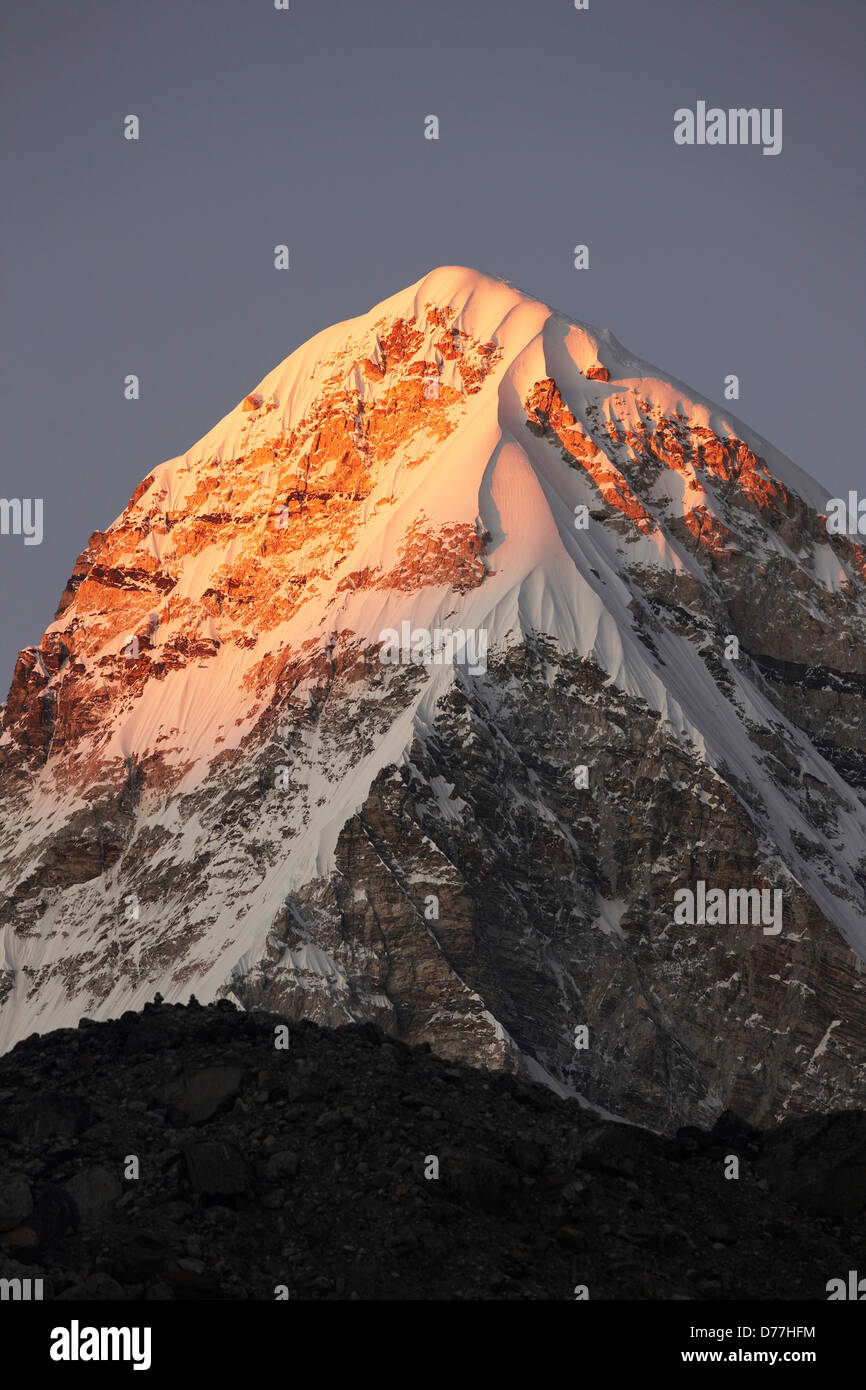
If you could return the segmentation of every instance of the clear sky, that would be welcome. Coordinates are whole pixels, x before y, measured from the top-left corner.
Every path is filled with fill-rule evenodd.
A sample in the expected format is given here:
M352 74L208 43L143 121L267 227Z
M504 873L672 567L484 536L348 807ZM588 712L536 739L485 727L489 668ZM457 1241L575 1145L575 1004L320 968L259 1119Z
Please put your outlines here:
M859 424L863 406L863 83L866 4L858 0L595 0L582 12L569 0L293 0L286 12L263 0L6 0L0 43L3 217L3 449L0 496L44 498L44 543L0 535L0 699L5 694L19 647L38 641L89 533L109 525L152 466L187 449L286 355L320 328L363 312L439 264L464 264L500 274L573 317L611 329L629 349L720 402L727 373L741 379L736 413L827 486L828 496L866 485ZM783 108L783 151L766 157L759 147L675 146L674 110L707 106ZM290 246L290 271L272 268L276 243ZM141 400L123 400L126 374L140 376ZM141 140L123 139L123 119L140 116ZM574 270L573 247L589 245L590 269ZM440 139L424 140L424 117L439 116Z

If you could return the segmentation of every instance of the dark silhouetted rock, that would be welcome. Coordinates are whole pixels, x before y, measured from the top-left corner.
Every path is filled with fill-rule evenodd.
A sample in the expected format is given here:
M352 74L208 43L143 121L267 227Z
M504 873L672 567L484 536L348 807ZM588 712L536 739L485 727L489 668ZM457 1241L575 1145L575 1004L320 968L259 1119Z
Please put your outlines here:
M204 1196L233 1196L246 1192L250 1187L251 1174L248 1162L234 1145L225 1142L207 1141L208 1142L185 1144L183 1151L191 1183L194 1190Z
M235 1066L214 1066L186 1073L175 1083L161 1094L161 1099L168 1105L171 1123L178 1128L187 1125L201 1125L217 1114L230 1107L239 1092L243 1076L243 1069Z
M789 1121L765 1138L758 1170L767 1181L770 1189L805 1210L820 1215L848 1218L866 1213L866 1116L861 1111Z
M81 1224L90 1224L101 1217L117 1200L121 1195L122 1187L116 1173L103 1166L93 1166L75 1174L65 1186L74 1203Z
M29 1184L23 1176L0 1173L0 1232L9 1230L20 1224L33 1210L32 1192Z
M45 1280L46 1298L102 1301L273 1300L276 1285L287 1285L291 1300L573 1300L575 1284L586 1284L591 1299L825 1300L827 1279L846 1276L866 1242L864 1191L866 1115L857 1111L791 1122L761 1132L726 1114L709 1130L691 1127L671 1138L607 1119L522 1078L456 1066L425 1049L393 1044L371 1027L322 1028L269 1013L163 1004L92 1028L48 1034L0 1058L3 1117L16 1116L14 1137L4 1139L4 1218L16 1224L0 1235L0 1277L18 1277L22 1268ZM139 1157L140 1178L122 1181L124 1157ZM275 1026L288 1025L290 1048L274 1051ZM739 1179L725 1179L726 1154L739 1155ZM175 1098L154 1109L153 1096Z

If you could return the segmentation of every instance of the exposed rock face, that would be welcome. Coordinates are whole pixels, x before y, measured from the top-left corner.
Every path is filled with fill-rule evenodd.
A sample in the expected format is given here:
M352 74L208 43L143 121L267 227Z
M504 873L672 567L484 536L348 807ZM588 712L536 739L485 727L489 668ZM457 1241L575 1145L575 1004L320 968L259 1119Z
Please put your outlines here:
M153 470L113 526L91 537L40 645L21 654L4 712L1 743L0 1045L89 1014L107 1018L153 995L233 998L332 1025L366 1019L450 1058L542 1077L660 1130L734 1109L757 1122L858 1104L866 1079L863 958L866 954L866 559L861 545L827 533L821 489L740 422L649 371L609 336L574 324L503 283L451 268L311 341L262 382L189 454ZM782 891L781 931L764 922L676 921L677 894L700 883L725 892ZM486 644L476 665L384 660L384 632L483 632Z

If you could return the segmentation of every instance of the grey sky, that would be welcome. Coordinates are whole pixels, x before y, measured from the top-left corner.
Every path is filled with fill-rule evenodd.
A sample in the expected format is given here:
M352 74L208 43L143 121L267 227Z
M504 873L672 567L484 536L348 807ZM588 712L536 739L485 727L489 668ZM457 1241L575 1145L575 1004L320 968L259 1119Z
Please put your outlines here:
M0 699L5 694L19 647L38 641L89 533L110 523L152 466L187 449L279 361L318 329L366 310L440 263L467 264L497 273L579 319L610 328L628 348L720 402L726 373L738 374L742 392L734 411L835 492L866 486L858 427L863 392L862 87L866 7L858 0L592 0L584 13L567 0L295 0L286 14L267 0L44 0L7 0L2 38L3 336L4 449L0 496L45 498L43 545L0 535ZM674 110L697 103L783 108L783 152L770 158L757 147L683 148L673 144ZM133 371L142 379L139 403L123 400L123 377ZM142 118L139 143L123 140L122 121L129 112ZM423 139L424 116L434 112L442 122L438 143ZM273 270L273 246L289 244L292 270ZM574 271L572 247L589 244L590 270Z

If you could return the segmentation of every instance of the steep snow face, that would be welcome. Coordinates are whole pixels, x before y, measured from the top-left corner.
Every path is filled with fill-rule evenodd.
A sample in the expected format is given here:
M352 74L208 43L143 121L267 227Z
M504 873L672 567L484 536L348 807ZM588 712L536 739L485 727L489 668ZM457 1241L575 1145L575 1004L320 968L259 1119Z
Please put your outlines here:
M316 1018L370 1017L473 1059L500 1065L525 1055L561 1082L569 1070L550 1038L518 1039L520 1008L490 1007L495 986L465 972L424 910L400 950L422 954L430 975L430 1009L412 1011L369 940L352 937L342 889L352 880L352 903L369 903L368 887L346 861L347 845L394 777L412 782L445 717L467 693L493 711L511 702L510 657L542 639L551 655L550 687L579 714L587 694L560 680L563 659L599 673L636 719L651 711L659 733L723 783L747 815L758 874L783 873L853 950L866 957L865 722L866 557L849 538L827 535L822 488L729 413L630 355L609 333L577 323L500 280L460 267L441 267L363 316L320 333L278 366L189 452L154 469L107 532L92 535L39 647L22 651L4 713L0 748L3 878L0 1046L88 1014L107 1017L154 995L265 997ZM388 632L483 633L490 669L382 662ZM454 779L427 769L443 832L481 814L471 800L445 796ZM619 942L627 899L600 890L604 940ZM414 871L421 908L437 871L420 846ZM563 819L541 774L531 815ZM478 931L478 905L465 909L465 932ZM562 958L548 967L568 992Z

